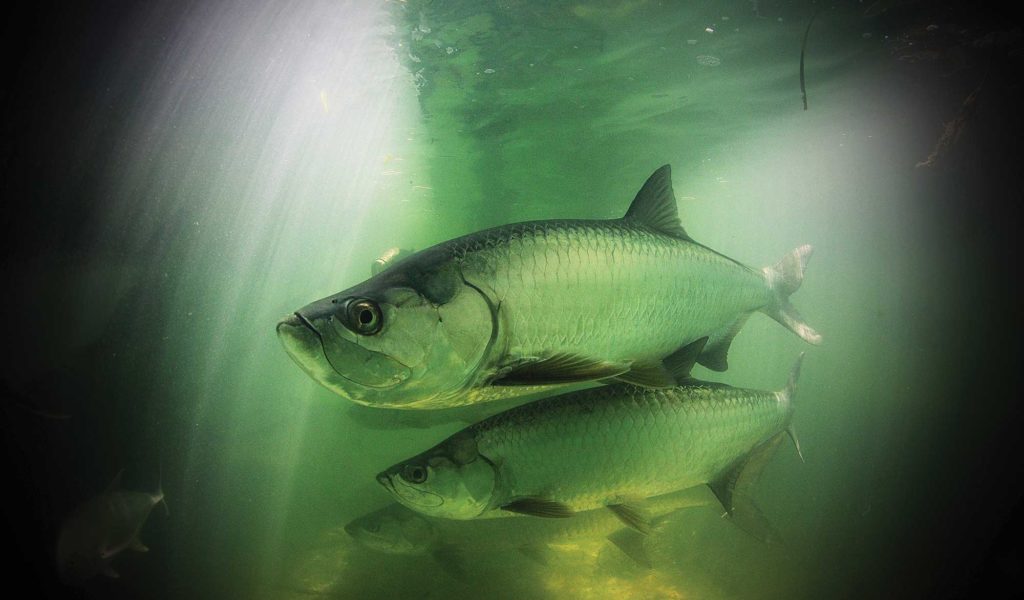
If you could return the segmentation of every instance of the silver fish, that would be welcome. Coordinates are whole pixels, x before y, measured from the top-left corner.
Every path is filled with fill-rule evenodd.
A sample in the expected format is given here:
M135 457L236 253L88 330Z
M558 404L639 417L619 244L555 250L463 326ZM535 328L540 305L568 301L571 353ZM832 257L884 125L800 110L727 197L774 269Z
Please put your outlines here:
M59 536L56 550L58 571L61 579L67 583L79 584L101 573L110 577L119 577L109 563L113 557L126 549L143 552L149 549L141 543L138 536L152 509L156 504L163 503L167 507L161 485L154 494L120 489L121 471L113 481L104 492L81 505L64 521Z
M644 533L649 528L637 500L707 483L731 515L736 507L736 485L740 480L753 481L779 438L787 433L797 442L791 423L800 363L798 359L786 387L777 392L737 388L693 380L671 389L652 389L622 384L604 386L544 399L505 411L463 430L418 456L400 462L376 476L379 482L402 504L426 515L455 519L473 519L511 512L547 517L569 517L577 511L608 507L627 524ZM750 503L746 503L749 527L743 527L763 540L777 538ZM684 360L677 368L684 373L689 369ZM700 343L691 348L691 357L700 351Z
M517 551L538 562L545 562L547 544L606 538L618 547L639 565L650 568L651 562L644 549L643 536L627 527L611 512L601 509L581 512L573 519L492 519L470 522L426 517L399 504L392 504L353 520L345 526L345 531L364 547L387 554L432 556L450 573L458 577L465 572L462 563L464 555L474 557L490 553ZM704 506L713 500L699 488L664 495L644 501L643 510L658 525L685 508Z
M701 337L711 338L698 362L714 370L726 370L729 344L751 313L763 311L809 342L818 344L822 337L806 324L787 299L800 287L811 246L800 246L772 267L754 270L692 240L679 223L668 164L651 175L622 219L535 221L497 227L444 242L401 259L357 286L305 306L279 322L276 330L287 352L308 375L332 391L358 404L399 408L438 408L479 402L612 378L646 387L670 387L676 384L663 361Z

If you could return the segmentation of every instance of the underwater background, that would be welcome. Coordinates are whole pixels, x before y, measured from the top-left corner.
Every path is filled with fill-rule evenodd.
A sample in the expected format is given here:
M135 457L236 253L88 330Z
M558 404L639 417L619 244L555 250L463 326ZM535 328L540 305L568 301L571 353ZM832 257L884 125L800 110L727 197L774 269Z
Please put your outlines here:
M1021 130L1022 31L1014 16L970 2L568 1L220 1L38 3L4 22L3 191L5 533L8 577L48 598L708 598L961 597L1021 589L1019 409ZM754 315L734 343L726 373L695 369L695 376L738 386L780 390L795 356L806 350L795 419L806 463L787 444L760 480L757 502L786 541L782 546L760 544L704 505L678 515L648 543L654 569L641 569L601 538L556 545L544 566L507 547L468 555L465 579L452 578L430 556L395 556L360 547L340 527L392 500L374 480L375 473L466 426L457 414L359 408L317 385L288 358L274 332L276 321L296 308L366 279L373 260L390 247L419 249L481 228L534 219L621 217L645 178L668 162L683 224L693 238L752 267L770 264L801 243L815 247L803 286L792 300L826 341L812 348L763 315ZM112 563L121 576L68 587L57 579L53 551L63 518L103 490L121 469L126 489L165 491L170 514L154 509L140 535L150 552L120 554Z

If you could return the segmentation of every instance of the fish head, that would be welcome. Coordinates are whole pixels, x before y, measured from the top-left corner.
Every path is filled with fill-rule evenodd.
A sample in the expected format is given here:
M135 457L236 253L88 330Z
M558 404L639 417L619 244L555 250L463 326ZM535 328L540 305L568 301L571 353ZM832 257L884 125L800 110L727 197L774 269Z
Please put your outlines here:
M424 453L395 465L377 475L377 480L403 505L425 515L453 519L472 519L479 516L491 507L497 480L496 466L478 451L476 440L470 432L462 431Z
M415 555L426 553L436 540L438 533L433 524L423 517L399 504L393 504L354 519L345 526L345 531L362 546L380 552L390 554Z
M369 406L400 408L418 408L445 405L474 383L491 344L495 324L489 300L476 288L466 283L455 266L424 250L352 288L309 304L279 322L276 330L288 354L311 377L325 387L350 401Z

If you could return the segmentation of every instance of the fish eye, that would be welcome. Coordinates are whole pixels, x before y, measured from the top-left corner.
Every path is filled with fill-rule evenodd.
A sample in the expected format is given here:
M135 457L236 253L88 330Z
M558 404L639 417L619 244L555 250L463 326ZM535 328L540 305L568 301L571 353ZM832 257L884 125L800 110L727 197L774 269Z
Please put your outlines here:
M354 331L362 335L374 335L380 331L382 327L382 314L380 308L375 302L366 299L362 299L349 303L347 308L349 327Z
M380 530L380 526L379 524L374 522L375 523L369 523L366 527L368 531L372 533L376 533Z
M427 477L427 471L424 467L417 465L406 465L403 469L401 473L402 478L411 483L417 484L425 481Z

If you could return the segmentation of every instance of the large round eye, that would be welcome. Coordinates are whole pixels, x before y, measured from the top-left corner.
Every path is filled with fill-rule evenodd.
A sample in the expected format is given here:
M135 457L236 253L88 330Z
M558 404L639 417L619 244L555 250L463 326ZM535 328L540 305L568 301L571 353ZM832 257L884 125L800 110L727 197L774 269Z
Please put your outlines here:
M417 484L425 481L427 477L427 471L424 467L417 465L406 465L403 469L401 473L402 478L411 483Z
M382 327L382 315L379 307L374 301L364 299L350 302L348 306L348 320L351 328L357 333L364 335L373 335L379 332Z

